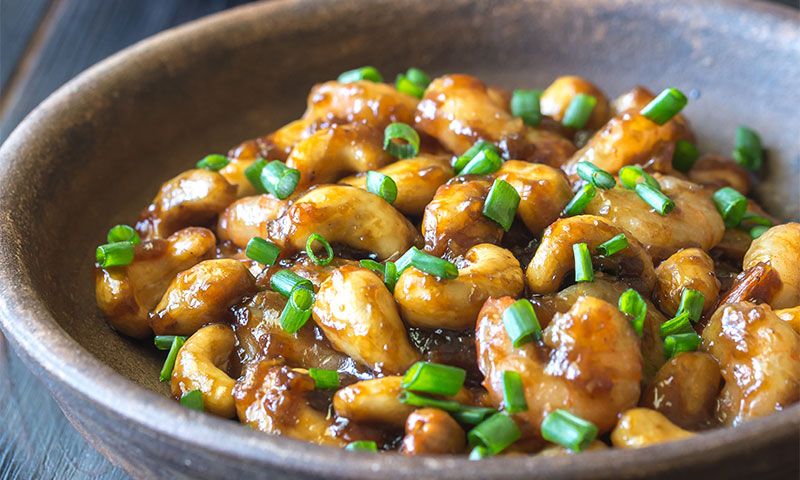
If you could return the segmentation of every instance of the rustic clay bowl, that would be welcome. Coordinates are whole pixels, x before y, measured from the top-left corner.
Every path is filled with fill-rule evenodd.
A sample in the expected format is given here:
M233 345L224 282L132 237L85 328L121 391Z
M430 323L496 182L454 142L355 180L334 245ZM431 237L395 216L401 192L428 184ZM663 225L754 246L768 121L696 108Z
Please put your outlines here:
M257 433L234 423L179 407L156 378L164 354L111 332L95 308L92 277L93 250L111 224L132 221L163 181L189 167L207 152L221 152L239 141L272 130L301 114L309 87L352 67L373 64L388 76L415 65L434 73L464 71L508 87L543 87L559 74L587 75L613 96L638 83L657 89L673 84L695 97L687 110L705 149L730 152L735 126L741 122L758 128L771 154L760 197L767 207L786 218L798 218L798 106L800 102L800 20L796 11L759 3L704 1L643 2L562 0L554 3L535 1L398 0L327 2L309 0L272 2L243 7L193 23L142 42L92 68L51 96L19 126L0 151L2 233L0 239L0 321L5 332L36 374L43 379L74 425L105 455L136 477L282 478L531 479L677 477L689 474L729 478L768 473L797 478L800 405L734 429L721 429L682 441L636 451L610 451L557 458L497 458L477 463L461 458L406 458L393 454L355 454Z

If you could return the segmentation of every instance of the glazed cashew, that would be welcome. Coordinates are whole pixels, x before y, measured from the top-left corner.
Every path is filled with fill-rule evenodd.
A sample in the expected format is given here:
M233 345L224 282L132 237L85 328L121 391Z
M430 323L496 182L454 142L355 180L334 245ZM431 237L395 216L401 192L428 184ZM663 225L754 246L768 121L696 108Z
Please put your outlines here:
M656 411L644 408L634 408L623 413L616 427L611 434L612 445L617 448L641 448L656 444L679 440L691 437L693 433L682 429L671 422L663 415Z
M616 98L611 104L611 114L616 117L627 111L638 112L657 97L648 89L641 86L637 86L624 94ZM694 141L694 135L688 121L683 115L679 113L673 117L670 123L673 123L673 127L680 130L679 136L690 141Z
M553 410L563 408L595 424L602 434L614 426L619 413L635 406L639 398L642 375L642 358L639 349L639 341L628 320L610 303L591 297L580 297L566 314L557 314L549 325L544 329L542 342L527 343L518 348L513 347L502 320L503 313L515 300L510 297L488 299L479 316L476 335L479 368L485 376L484 385L493 404L498 407L503 400L503 371L510 370L520 373L529 410L513 416L533 431L539 433L541 421Z
M421 239L411 223L406 218L379 196L357 188L344 185L327 185L312 189L297 199L295 203L279 218L268 225L269 238L283 248L283 256L305 249L307 239L313 232L323 236L330 242L341 243L357 249L374 252L380 260L403 254L412 246L421 243Z
M183 228L191 226L200 226L211 221L236 199L236 187L228 183L223 176L218 173L204 169L193 169L185 172L164 183L152 203L141 215L136 227L144 239L164 238Z
M500 169L496 172L495 176L511 184L520 196L520 201L517 211L517 215L534 235L538 235L549 225L559 217L562 211L573 195L570 184L562 170L545 165L514 160L510 160L503 163Z
M421 230L425 241L425 250L435 256L447 255L453 257L462 255L473 246L483 243L499 243L504 233L500 225L486 217L482 213L486 197L491 187L491 183L480 179L468 180L458 178L438 188L435 195L424 211Z
M716 305L720 289L720 284L716 277L713 259L701 249L695 248L689 248L680 250L661 263L655 270L656 280L653 297L661 310L666 314L672 316L676 313L680 304L681 296L684 289L695 289L704 295L703 311L706 312Z
M276 219L282 215L288 207L288 202L277 198L270 194L261 195L244 197L228 206L219 218L217 228L218 237L222 241L229 241L239 248L245 248L250 240L256 236L265 237L268 222Z
M234 348L236 341L235 335L229 326L221 324L212 324L198 330L187 339L176 358L171 380L171 393L177 400L184 394L199 389L202 393L205 411L226 418L233 418L236 412L232 392L235 382L227 373L229 358Z
M670 359L664 364L643 394L639 405L658 411L679 427L691 430L696 430L708 427L713 418L722 379L719 366L714 358L704 352L684 352Z
M466 447L466 434L457 422L445 411L434 408L422 408L411 413L407 420L405 428L405 435L402 440L400 451L407 455L419 455L456 454L463 453Z
M216 242L212 232L204 228L190 227L177 232L166 239L158 239L144 242L136 247L134 261L127 266L96 270L96 299L98 307L102 310L111 325L117 330L131 337L142 338L152 334L148 314L158 303L176 275L200 262L213 256Z
M778 272L768 264L759 262L739 274L734 280L733 284L726 294L721 298L718 304L723 305L730 303L736 303L744 301L755 303L766 303L775 297L778 291L783 287Z
M540 101L541 113L561 122L568 107L577 94L584 94L593 96L597 102L586 125L588 130L596 130L602 127L610 118L610 109L608 100L601 90L591 82L579 76L563 76L558 78L543 91Z
M606 444L599 440L595 440L589 444L589 446L580 452L576 452L570 449L560 446L552 445L542 450L536 454L537 456L550 457L556 457L574 455L587 451L606 450L609 448Z
M507 249L490 244L481 244L473 247L466 253L457 278L448 280L429 275L413 267L406 269L400 276L395 287L394 294L402 317L408 325L422 328L459 330L473 327L483 303L490 297L507 296L515 297L521 294L524 288L523 273L518 261Z
M379 172L390 177L396 183L398 194L393 206L404 214L412 216L420 216L433 198L438 188L454 176L454 172L446 156L421 154L417 157L398 161L377 170ZM361 174L356 176L344 178L339 182L366 190L366 174Z
M778 310L776 310L775 313L780 319L788 323L794 330L796 332L800 335L800 306L790 308Z
M359 423L383 424L398 428L402 428L410 414L417 408L400 402L399 397L402 391L402 376L387 376L370 380L361 381L342 388L336 392L333 398L333 407L338 415Z
M611 271L624 278L635 288L646 295L651 291L655 281L655 275L652 260L639 242L631 235L604 218L592 215L581 215L557 220L545 230L540 244L526 270L527 287L534 293L544 294L557 292L568 272L572 270L574 265L573 244L586 243L591 253L596 251L597 246L621 233L625 233L628 240L628 247L609 257L593 256L593 262L602 270Z
M712 355L718 362L725 382L717 403L716 417L721 423L734 426L753 418L767 415L787 407L800 399L800 337L788 324L777 317L769 307L745 302L723 305L715 313L702 333L703 349Z
M381 279L370 270L351 266L345 266L335 270L320 286L313 309L313 318L335 348L375 371L390 374L404 373L408 367L419 359L419 354L410 344L393 298Z
M720 242L723 237L725 229L722 219L708 193L701 187L693 183L673 177L655 174L664 194L675 202L675 209L665 216L658 214L632 190L619 187L609 190L598 189L597 194L585 209L585 213L604 217L615 225L629 232L644 245L651 257L656 261L665 259L682 248L695 247L708 251Z
M693 165L687 175L692 182L702 185L710 187L716 190L723 187L731 187L745 195L749 192L751 184L750 175L748 171L733 160L720 155L712 154L707 154L700 157Z
M313 87L308 97L307 109L302 119L312 124L323 126L334 124L361 123L371 126L382 131L389 124L395 122L413 124L415 111L418 101L415 97L399 92L390 85L368 81L360 81L349 83L330 81Z
M191 335L206 323L220 320L225 317L229 307L239 300L243 295L250 293L255 289L255 280L245 265L238 260L226 259L213 259L204 261L179 274L172 282L151 316L151 325L156 335Z
M793 222L772 227L752 242L751 246L744 258L742 269L746 270L761 262L769 265L780 275L781 287L768 302L774 308L780 309L800 305L800 267L798 263L800 259L800 223Z
M311 282L317 291L324 281L338 268L348 265L358 267L360 262L336 257L327 265L318 265L307 256L304 255L299 257L292 265L290 269L295 273Z
M351 125L339 125L319 130L296 145L286 161L286 166L300 171L300 178L297 188L301 191L312 185L336 182L345 175L379 169L395 160L383 148L383 132L361 124Z

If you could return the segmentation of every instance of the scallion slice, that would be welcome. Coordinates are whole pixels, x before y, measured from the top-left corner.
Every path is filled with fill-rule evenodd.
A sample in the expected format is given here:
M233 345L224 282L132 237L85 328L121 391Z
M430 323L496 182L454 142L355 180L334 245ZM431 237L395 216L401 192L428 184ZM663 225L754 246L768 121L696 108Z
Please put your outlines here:
M689 320L693 323L699 321L702 314L705 299L703 294L697 290L688 288L684 288L682 292L678 310L677 311L676 316L687 312Z
M225 167L229 164L229 160L225 155L217 154L212 154L205 157L196 163L196 167L201 169L205 169L213 171L218 171Z
M375 441L364 440L360 440L349 443L345 448L345 450L350 451L364 452L373 453L377 453L378 449L377 445Z
M401 159L412 158L418 155L420 144L420 138L418 133L409 125L402 123L392 123L387 126L384 132L384 142L383 146L386 151L393 156Z
M453 396L457 394L463 386L466 376L466 371L460 368L442 364L420 361L412 365L405 374L402 381L402 387L410 391L418 393L423 393L446 396Z
M498 411L488 407L481 407L465 405L461 405L458 411L450 412L452 417L462 424L467 425L477 425Z
M398 189L394 180L390 177L379 172L373 171L369 171L366 175L366 185L368 191L381 197L389 204L393 204L397 197L398 193Z
M384 275L385 269L384 265L374 260L368 259L359 260L359 264L362 268L366 268L380 274L382 276Z
M736 142L733 157L735 161L745 168L751 171L757 171L762 167L764 158L764 152L760 137L755 131L743 126L739 126L736 132Z
M561 123L568 128L579 129L584 128L590 117L597 103L597 99L593 96L581 93L573 97L565 112Z
M541 434L543 439L569 449L575 452L579 452L587 448L595 439L598 433L598 428L592 423L565 410L557 409L546 416L541 425Z
M390 292L394 292L394 289L398 278L398 274L395 262L387 261L384 266L384 282Z
M640 113L658 125L662 125L669 121L683 109L688 102L687 98L680 90L673 88L667 88L660 93L657 97L641 109Z
M701 338L695 331L690 333L684 333L667 336L664 341L664 350L667 358L671 358L682 352L689 352L697 350L701 342Z
M684 140L679 140L675 143L675 147L672 160L672 166L677 170L686 173L691 169L700 155L699 151L695 145L688 141Z
M298 275L292 271L287 269L285 269L274 273L270 279L270 285L272 290L280 293L287 298L290 297L292 291L296 288L305 288L313 292L313 286L312 282Z
M611 256L625 249L629 244L628 240L624 233L621 233L617 235L597 246L596 250L598 254L607 257Z
M458 412L462 407L460 403L454 400L444 400L415 394L414 392L404 391L398 397L400 402L409 405L421 408L437 408L449 412Z
M134 245L141 243L141 239L135 229L127 225L121 224L115 226L110 229L107 235L107 239L108 243L130 242Z
M420 250L416 247L411 247L396 263L397 273L398 277L408 266L413 266L423 272L446 280L453 279L458 277L458 269L453 263L435 256L431 255Z
M754 225L769 227L773 226L773 221L766 217L750 212L746 212L743 216L742 223L748 223Z
M353 83L361 80L365 80L377 83L383 82L383 78L379 71L375 67L369 66L366 66L347 71L339 75L338 81L342 83Z
M330 370L314 368L309 368L308 371L309 376L315 381L315 388L321 390L337 388L340 386L340 381L339 372L335 370Z
M582 242L577 244L573 244L573 252L575 269L575 282L592 282L594 279L594 275L591 257L587 243Z
M522 118L523 123L534 128L540 124L542 116L540 108L540 99L542 94L542 90L528 89L517 89L513 91L510 103L511 112L513 116Z
M647 312L647 304L641 295L635 289L629 289L622 293L618 301L618 307L620 311L632 317L632 326L639 336L643 336L643 327Z
M468 432L468 441L471 446L476 446L481 445L485 447L493 454L498 454L518 440L521 436L521 432L514 420L504 413L496 413L478 425Z
M756 239L758 238L766 232L771 227L763 226L755 226L750 229L750 235L752 239Z
M267 193L267 189L262 182L261 177L263 171L268 162L262 158L254 160L249 166L245 168L244 175L258 193Z
M464 167L481 151L485 149L490 149L499 156L499 152L494 144L481 140L479 140L460 156L456 158L453 164L453 168L456 174L460 174Z
M266 266L270 266L274 264L280 253L280 248L273 243L259 237L253 237L247 243L245 251L245 255L252 260L253 260Z
M431 77L424 71L420 69L415 67L411 67L406 71L405 76L411 81L421 86L426 89L431 82Z
M507 333L512 342L512 345L517 348L524 344L532 341L541 339L541 328L533 306L529 300L525 299L520 299L516 301L503 312L502 320Z
M395 87L399 92L421 99L424 95L425 89L423 86L417 84L410 79L408 77L406 74L400 74L396 76Z
M562 214L564 216L573 216L581 214L595 196L597 191L595 185L588 183L579 190L566 206Z
M577 173L579 177L599 188L606 189L612 189L616 184L614 177L606 171L587 161L582 161L577 163Z
M478 445L473 448L470 453L468 457L470 461L476 461L484 459L492 456L491 452L484 446Z
M675 203L668 197L659 190L646 183L641 183L636 185L635 190L636 194L662 216L664 216L671 212L675 207Z
M260 174L260 179L261 183L267 191L280 199L285 199L291 195L296 189L302 175L299 170L287 167L284 163L278 160L274 160L265 165Z
M510 229L520 202L520 197L516 190L507 182L501 179L495 179L485 201L483 209L483 215L499 224L506 233Z
M98 265L102 268L107 268L128 265L133 262L135 255L135 247L133 243L129 241L122 241L98 246L96 250L96 260Z
M293 334L303 327L310 317L314 300L314 294L311 289L300 287L296 287L291 292L289 299L284 308L280 316L279 321L282 329L288 333Z
M184 345L186 337L179 336L175 336L170 347L168 354L160 373L160 381L163 382L169 381L172 375L177 355L181 347Z
M660 335L662 339L674 334L689 333L693 333L694 331L690 321L688 312L684 312L677 315L673 318L663 323L660 327Z
M180 399L180 404L185 407L194 410L200 411L204 411L204 402L201 390L193 390L183 394Z
M334 258L334 252L329 242L321 235L313 232L307 239L306 246L306 252L308 256L316 265L325 266L331 263ZM314 243L317 243L321 245L325 251L325 257L319 257L314 251Z
M503 402L505 411L512 414L527 411L528 406L524 392L524 388L521 376L517 371L506 370L503 373L502 379L504 400Z
M154 337L154 344L158 350L169 350L173 343L176 336L172 335L160 335ZM188 337L182 336L181 337L184 343L187 338Z
M488 175L494 173L501 168L503 162L502 158L496 149L488 148L483 148L464 166L459 173L461 175Z
M715 192L712 197L716 207L723 219L724 223L727 228L732 228L738 226L741 222L747 209L748 203L746 197L731 187L723 187Z
M661 187L657 180L643 170L642 166L636 165L629 165L621 168L619 171L619 179L622 186L628 189L634 189L640 183L644 183L651 186L653 188L660 191Z

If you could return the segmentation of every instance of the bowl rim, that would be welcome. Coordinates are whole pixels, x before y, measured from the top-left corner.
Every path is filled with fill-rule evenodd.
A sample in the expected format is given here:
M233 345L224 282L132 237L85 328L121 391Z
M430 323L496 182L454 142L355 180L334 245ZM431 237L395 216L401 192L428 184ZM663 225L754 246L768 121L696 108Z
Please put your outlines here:
M236 423L186 409L167 398L138 386L89 353L62 329L37 292L26 269L21 241L13 229L0 235L0 326L35 373L59 384L95 408L111 412L118 420L138 425L159 437L169 437L198 452L207 451L255 465L269 465L281 470L339 478L373 478L383 472L390 472L396 478L432 477L455 479L509 478L524 474L545 477L593 477L598 475L596 461L642 475L664 473L690 451L705 465L736 453L743 455L772 439L787 436L800 429L800 404L735 428L718 429L684 440L636 450L613 450L586 452L577 463L569 456L548 458L533 456L488 459L475 464L465 457L407 457L397 454L376 455L349 452L249 430ZM22 183L29 168L15 164L14 159L28 141L46 131L51 120L57 116L69 116L70 108L76 107L84 92L103 85L107 88L124 80L125 64L134 58L141 63L157 61L166 54L191 44L198 50L212 42L224 41L220 32L260 19L298 13L313 7L314 0L278 0L269 2L244 5L175 27L138 42L91 67L57 90L20 123L0 149L0 209L8 225L14 221L6 215L14 199L6 193L15 185ZM711 0L706 3L765 17L772 22L789 22L800 26L800 13L786 6L741 0ZM613 0L568 0L574 4L619 4ZM347 465L331 471L330 465ZM333 3L332 10L345 3Z

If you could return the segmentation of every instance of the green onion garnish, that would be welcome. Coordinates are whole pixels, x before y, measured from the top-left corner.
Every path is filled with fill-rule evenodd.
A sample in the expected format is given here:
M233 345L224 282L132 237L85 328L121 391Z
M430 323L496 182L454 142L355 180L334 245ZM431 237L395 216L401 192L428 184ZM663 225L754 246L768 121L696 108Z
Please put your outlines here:
M267 189L262 182L261 175L263 170L267 164L267 161L260 157L247 167L244 172L245 176L258 193L267 193Z
M290 196L296 189L302 175L299 170L287 167L284 163L278 160L274 160L266 164L261 171L260 176L261 183L267 191L280 199L284 199Z
M685 173L691 169L700 155L699 151L695 145L685 140L679 140L675 143L675 147L672 160L672 166L677 170Z
M384 267L384 282L390 292L394 292L394 289L398 278L398 274L395 262L387 261Z
M723 187L715 192L712 197L716 207L723 219L724 223L727 228L732 228L738 226L741 222L747 209L748 203L746 197L731 187Z
M400 402L409 405L421 408L437 408L449 412L458 412L461 408L460 403L454 400L445 400L418 395L412 392L404 391L398 397Z
M614 177L606 171L587 161L582 161L577 163L577 173L579 177L599 188L606 189L612 189L616 184Z
M481 445L485 447L493 454L497 454L517 441L521 436L521 432L514 420L504 413L496 413L478 425L468 432L468 441L471 446L476 446Z
M458 277L458 269L453 263L435 256L431 255L420 250L416 247L412 247L402 256L396 262L396 267L398 276L409 266L413 266L423 272L446 280L453 279Z
M353 83L362 80L366 80L378 83L383 82L383 78L379 71L375 67L369 66L365 66L363 67L347 71L339 75L338 81L342 83Z
M108 243L130 242L135 246L142 242L137 232L130 226L121 224L115 226L110 229L107 235L107 239Z
M513 116L522 118L523 123L534 128L540 124L542 116L540 108L540 99L543 91L533 89L529 90L523 89L518 89L513 91L510 104L511 112Z
M340 386L339 372L335 370L330 370L314 368L309 368L308 371L309 376L315 381L315 388L321 390L337 388Z
M516 301L503 312L502 320L513 346L517 348L524 344L532 341L541 339L541 328L533 306L529 300L525 299L520 299Z
M494 173L501 168L503 161L501 156L495 149L489 148L483 148L463 167L459 173L461 175L486 175Z
M562 120L562 124L567 127L575 129L580 129L584 128L590 117L597 103L597 99L593 96L581 93L573 97L566 111Z
M528 406L524 392L524 388L521 376L517 371L505 370L502 379L503 384L504 406L504 410L509 413L514 413L523 412L528 410Z
M466 425L477 425L498 411L488 407L480 407L464 405L461 405L458 411L450 412L452 417L456 419L460 423Z
M431 82L431 78L427 73L420 69L415 67L410 67L406 72L406 77L417 85L422 85L425 89Z
M175 363L177 355L181 347L184 345L186 337L180 336L175 336L170 347L168 354L160 373L160 381L163 382L170 380Z
M403 378L402 387L408 390L418 393L423 393L447 396L454 396L459 392L463 385L466 375L466 371L460 368L442 364L421 361L415 363L408 369Z
M682 292L679 306L676 315L679 315L687 312L690 322L695 323L700 320L702 313L705 299L703 294L697 290L686 288L684 288Z
M201 390L193 390L182 395L180 399L180 404L185 407L194 410L200 411L204 411L204 402Z
M736 162L745 168L751 171L757 171L763 166L764 154L763 147L759 136L755 131L743 126L739 126L736 132L736 145L733 153L733 157Z
M685 107L688 102L687 98L680 90L673 88L667 88L661 92L658 96L644 107L639 113L659 125L663 125L675 116Z
M617 235L597 246L596 252L601 255L607 257L611 256L628 247L629 243L624 233L622 233Z
M679 314L675 317L663 323L660 327L660 335L662 339L675 334L686 333L690 333L694 332L689 316L689 312L684 312Z
M385 269L384 265L374 260L369 259L359 260L359 264L362 268L366 268L380 274L382 276L384 275Z
M296 288L305 288L313 292L313 286L312 282L298 275L292 271L287 269L284 269L274 273L270 279L270 285L272 290L280 293L287 298L290 297L292 291Z
M169 350L173 343L176 336L172 335L160 335L154 337L154 344L158 350ZM188 338L182 335L183 343Z
M701 338L695 331L690 333L684 333L667 336L664 341L664 349L666 358L671 358L682 352L689 352L697 350L701 342Z
M325 266L331 263L334 258L334 252L329 242L321 235L313 232L307 239L306 246L306 252L308 256L316 265ZM313 248L315 242L320 244L325 251L325 256L321 258L316 255Z
M594 275L591 258L587 244L582 242L583 243L573 244L573 252L575 268L575 282L592 282L594 279Z
M377 445L375 441L361 440L349 443L345 448L345 450L350 451L366 452L373 453L377 453L378 449Z
M743 216L742 223L750 223L756 225L769 227L773 226L773 222L769 218L762 216L756 214L751 212L746 212Z
M657 180L643 170L642 166L636 165L631 165L620 168L619 172L619 179L622 186L628 189L635 189L636 185L642 182L652 187L657 190L661 190L661 187Z
M418 98L422 98L425 90L431 81L430 77L422 70L413 67L408 69L406 73L398 75L396 81L396 87L398 91L414 96Z
M314 293L310 288L296 287L292 291L279 319L282 329L288 333L293 334L303 327L310 317L312 308L314 301Z
M520 202L520 197L516 190L507 182L501 179L495 179L486 199L482 212L484 216L498 223L506 233L510 229Z
M632 326L639 336L643 336L643 327L647 312L647 304L640 294L635 289L629 289L622 293L618 301L618 307L620 311L632 317Z
M375 171L368 171L366 177L366 185L368 191L379 196L390 204L393 204L397 197L398 191L396 183L391 177Z
M595 439L598 433L598 429L594 424L575 415L565 410L557 409L546 416L541 425L541 434L543 439L569 449L575 452L579 452L587 448Z
M96 252L96 261L100 267L105 268L129 265L133 261L135 254L135 247L133 243L129 241L118 242L102 245L97 247Z
M597 191L595 186L590 183L587 183L579 190L566 206L562 214L564 216L572 216L581 214L595 196Z
M280 248L273 243L259 237L253 237L247 243L245 251L245 255L252 260L253 260L266 266L270 266L274 264L280 253Z
M225 155L217 154L212 154L205 157L196 163L196 167L201 169L205 169L213 171L218 171L220 170L229 164L229 160Z
M481 140L479 140L460 156L456 158L453 164L453 169L458 175L468 163L481 151L485 149L490 149L499 156L499 152L494 144Z
M755 226L750 229L750 234L751 238L756 239L758 238L766 232L771 227L763 226Z
M416 157L419 151L420 141L419 134L409 125L402 123L392 123L387 126L384 132L384 142L383 147L388 153L397 158L403 159Z
M482 460L491 456L491 452L485 447L478 445L473 448L470 453L468 458L472 461Z
M668 197L659 190L646 183L641 183L636 185L635 190L636 194L649 205L658 213L663 216L664 216L671 212L675 207L675 203Z

